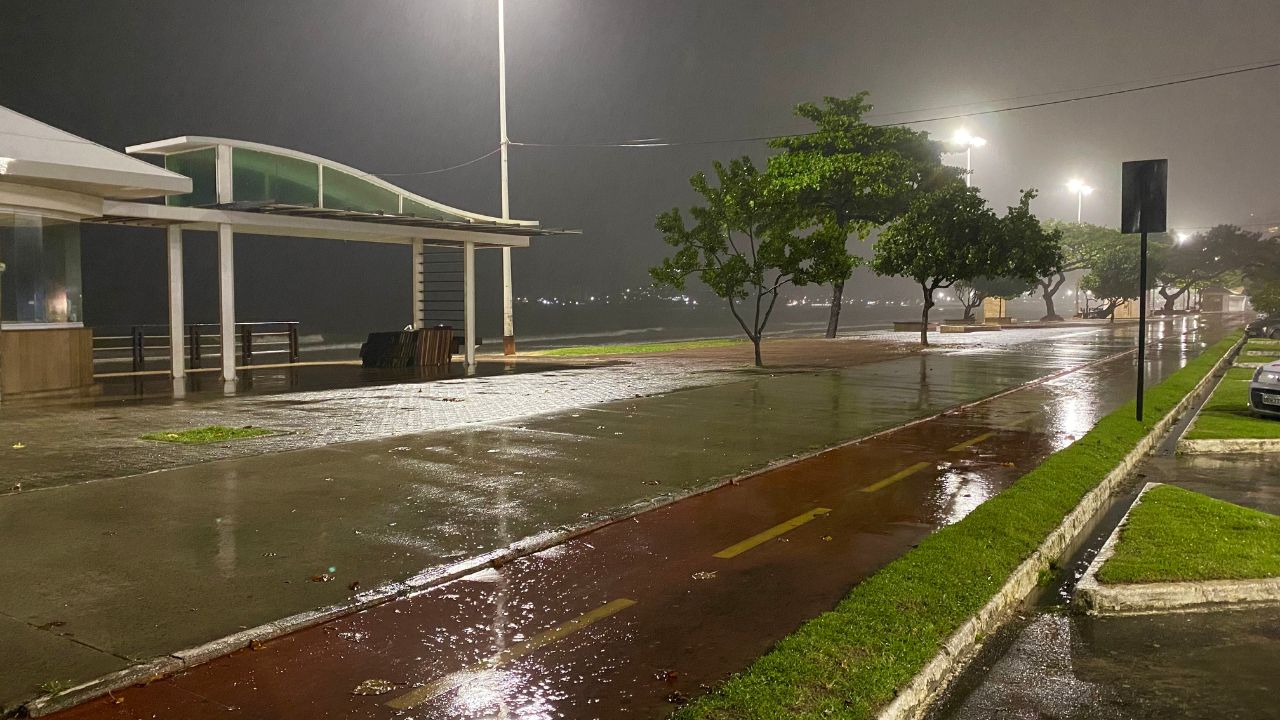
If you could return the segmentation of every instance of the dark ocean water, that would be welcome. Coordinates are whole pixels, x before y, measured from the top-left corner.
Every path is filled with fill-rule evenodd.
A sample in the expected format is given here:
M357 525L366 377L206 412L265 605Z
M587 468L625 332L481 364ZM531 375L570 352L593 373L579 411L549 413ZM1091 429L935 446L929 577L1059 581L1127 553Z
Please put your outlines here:
M724 303L689 305L670 301L653 300L621 304L585 303L578 305L554 305L518 304L515 310L517 335L520 348L531 349L583 345L653 342L741 336L742 331ZM919 320L921 307L912 303L846 305L841 314L841 333L887 328L896 320ZM815 335L824 333L828 315L828 307L807 305L779 306L773 311L765 335L776 337ZM303 334L303 352L310 357L356 354L363 337ZM1039 318L1044 312L1043 302L1030 298L1009 302L1012 316L1028 320ZM478 330L482 340L482 347L501 344L496 323L480 319ZM933 321L960 316L960 306L943 304L934 308L930 317Z

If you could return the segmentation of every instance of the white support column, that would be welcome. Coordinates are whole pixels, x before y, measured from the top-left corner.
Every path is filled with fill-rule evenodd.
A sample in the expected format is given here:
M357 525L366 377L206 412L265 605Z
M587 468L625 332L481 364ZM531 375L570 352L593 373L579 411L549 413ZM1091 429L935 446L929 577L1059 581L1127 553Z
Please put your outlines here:
M503 346L505 355L514 355L516 351L515 346L512 271L511 247L503 247L501 251L502 255L503 287Z
M185 336L182 233L181 225L167 226L168 289L171 375L175 382L175 395L179 384L185 377Z
M465 241L463 246L464 286L464 354L466 370L470 372L474 371L475 365L475 247L474 241Z
M412 259L411 263L412 269L412 328L421 330L425 325L425 304L424 263L423 240L419 238L412 241Z
M218 224L218 254L220 311L219 316L221 339L221 355L222 377L228 391L233 391L236 378L235 331L235 318L233 233L232 226L228 224Z
M236 380L234 269L234 238L233 225L220 223L217 228L219 281L219 312L222 377L226 394L234 393ZM232 149L226 145L218 145L216 149L216 199L220 204L233 202L232 165Z

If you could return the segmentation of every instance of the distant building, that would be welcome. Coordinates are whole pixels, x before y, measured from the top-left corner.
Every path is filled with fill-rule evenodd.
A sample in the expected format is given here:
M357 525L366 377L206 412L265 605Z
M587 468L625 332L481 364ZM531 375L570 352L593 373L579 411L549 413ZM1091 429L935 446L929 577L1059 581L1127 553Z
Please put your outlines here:
M1246 311L1251 307L1248 298L1243 292L1242 288L1235 290L1219 286L1202 288L1198 293L1201 312L1241 312Z

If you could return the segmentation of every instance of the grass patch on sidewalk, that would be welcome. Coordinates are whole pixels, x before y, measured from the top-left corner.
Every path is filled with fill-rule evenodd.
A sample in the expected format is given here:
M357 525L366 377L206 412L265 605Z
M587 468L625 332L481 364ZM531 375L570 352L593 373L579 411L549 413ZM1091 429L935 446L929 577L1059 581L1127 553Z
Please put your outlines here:
M740 720L746 718L872 718L932 659L959 626L988 603L1008 578L1078 504L1195 385L1237 340L1234 336L1216 344L1146 393L1147 423L1136 422L1132 402L1103 417L1092 430L953 525L940 530L854 588L834 610L811 620L723 686L678 711L678 720Z
M1184 437L1188 440L1252 439L1271 439L1280 438L1280 420L1264 418L1253 414L1249 407L1249 383L1254 373L1252 368L1230 368L1201 410L1193 425Z
M538 356L561 357L657 353L700 348L733 346L746 343L746 340L733 338L712 339L632 344L622 344L567 347L535 352Z
M177 431L155 432L142 435L139 439L154 441L184 444L204 444L250 438L273 434L272 430L256 427L243 427L237 428L215 425L206 427Z
M1098 572L1098 581L1109 584L1194 581L1263 578L1280 576L1280 517L1229 503L1173 486L1162 485L1145 492L1140 501L1130 512L1112 555Z

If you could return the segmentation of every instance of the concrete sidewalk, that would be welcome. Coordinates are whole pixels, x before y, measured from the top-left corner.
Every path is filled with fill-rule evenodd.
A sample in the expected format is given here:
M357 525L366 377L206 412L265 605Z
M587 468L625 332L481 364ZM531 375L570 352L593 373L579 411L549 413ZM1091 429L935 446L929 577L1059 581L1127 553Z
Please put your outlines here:
M1040 332L1005 347L929 354L832 371L751 376L745 380L502 422L212 462L129 477L59 486L0 498L0 611L0 644L8 650L0 697L8 706L47 681L79 681L282 617L347 599L353 582L367 589L506 546L513 541L653 504L777 460L883 430L1131 347L1130 331L1088 331ZM578 377L520 377L523 386L498 397L562 407L584 383ZM353 422L382 422L407 389L395 388L396 398L338 398L349 406ZM1160 355L1171 369L1193 354L1172 348ZM476 398L487 392L481 384L461 390Z

